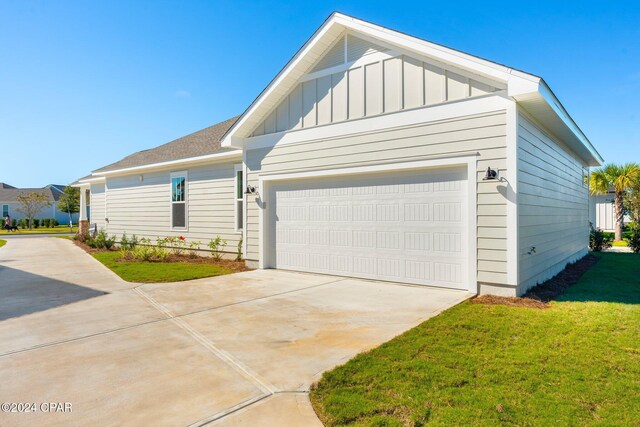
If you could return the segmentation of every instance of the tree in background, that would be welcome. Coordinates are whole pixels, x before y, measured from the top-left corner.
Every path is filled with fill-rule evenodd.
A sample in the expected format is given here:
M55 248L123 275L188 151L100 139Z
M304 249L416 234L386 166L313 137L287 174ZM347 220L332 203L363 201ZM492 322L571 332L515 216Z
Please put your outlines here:
M17 199L20 205L17 210L25 216L28 221L28 226L30 230L32 229L34 217L45 208L51 206L51 202L47 196L43 193L37 192L30 192L28 193L19 195Z
M608 164L592 172L590 176L590 191L592 195L607 195L611 187L614 192L614 213L616 225L615 230L615 240L618 241L622 240L622 231L625 211L624 206L625 197L640 180L640 165L631 162L624 164Z
M631 217L632 221L636 223L636 224L640 224L640 178L637 183L630 189L625 196L625 200L624 202L625 208Z
M64 190L63 194L59 198L57 207L60 212L67 212L69 216L69 225L72 229L72 214L79 213L80 207L80 189L75 187L67 186Z

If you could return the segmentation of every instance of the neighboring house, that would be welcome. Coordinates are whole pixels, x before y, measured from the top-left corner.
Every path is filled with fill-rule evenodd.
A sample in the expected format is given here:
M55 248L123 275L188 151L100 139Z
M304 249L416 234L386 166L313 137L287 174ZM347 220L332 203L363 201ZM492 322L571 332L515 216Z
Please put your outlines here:
M610 189L607 195L594 195L590 197L591 206L590 209L590 221L594 227L609 232L615 232L616 219L614 213L614 190ZM625 215L624 220L624 224L630 223L631 219L629 215Z
M39 219L54 218L61 224L69 224L69 217L68 213L58 211L58 201L64 190L65 186L57 185L48 185L42 188L17 188L4 183L0 183L0 213L4 219L9 214L12 219L19 220L25 216L19 210L21 206L18 197L32 192L41 193L45 195L50 203L50 206L44 208L35 217ZM79 218L79 214L72 214L72 221L76 224Z
M90 191L92 222L111 233L152 237L178 234L204 243L218 235L227 240L230 253L240 241L249 266L275 268L461 289L473 292L516 295L549 278L587 253L589 225L588 167L600 165L603 160L541 78L335 12L321 26L242 115L150 150L142 151L100 169L74 184Z

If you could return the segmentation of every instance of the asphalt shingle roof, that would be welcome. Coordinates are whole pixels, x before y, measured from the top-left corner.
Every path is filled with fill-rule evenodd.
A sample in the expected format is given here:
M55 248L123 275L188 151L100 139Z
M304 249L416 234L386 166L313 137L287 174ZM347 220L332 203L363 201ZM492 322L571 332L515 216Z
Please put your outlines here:
M18 196L27 194L32 192L41 193L45 195L50 202L57 201L62 193L53 191L49 188L23 188L19 189L13 188L0 188L0 202L18 202Z
M133 167L141 166L170 161L184 159L228 151L235 151L235 149L226 148L221 147L221 140L226 131L238 120L238 116L201 130L148 150L143 150L130 155L116 162L93 171L94 173L98 173Z

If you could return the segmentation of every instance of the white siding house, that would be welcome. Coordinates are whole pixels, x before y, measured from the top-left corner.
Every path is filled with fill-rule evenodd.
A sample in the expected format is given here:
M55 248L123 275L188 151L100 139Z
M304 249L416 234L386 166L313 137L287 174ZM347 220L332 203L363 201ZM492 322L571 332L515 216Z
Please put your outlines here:
M520 295L587 253L589 223L589 198L585 178L589 167L601 164L600 156L541 78L337 13L333 13L241 116L150 151L138 153L97 171L77 184L91 190L91 222L113 234L130 233L147 236L177 234L205 242L219 234L235 246L240 240L247 263L258 268L276 268L469 290L473 292ZM176 212L182 224L175 228Z

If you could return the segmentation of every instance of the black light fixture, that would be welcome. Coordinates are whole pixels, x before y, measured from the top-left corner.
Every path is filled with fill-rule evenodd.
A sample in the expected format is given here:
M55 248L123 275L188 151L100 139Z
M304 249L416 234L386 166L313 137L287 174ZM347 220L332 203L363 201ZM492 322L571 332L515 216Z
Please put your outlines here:
M484 178L482 179L485 180L493 180L497 179L497 171L492 169L489 167L488 167Z
M254 186L248 185L247 184L244 194L247 195L255 194L256 192L256 188Z

